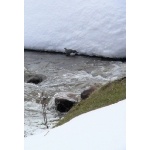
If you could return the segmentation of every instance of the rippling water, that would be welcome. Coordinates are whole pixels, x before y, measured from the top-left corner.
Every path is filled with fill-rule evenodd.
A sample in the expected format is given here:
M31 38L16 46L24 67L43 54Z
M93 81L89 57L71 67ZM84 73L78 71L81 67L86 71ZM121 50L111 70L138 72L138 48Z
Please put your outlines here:
M68 92L76 93L78 96L85 89L94 84L102 85L109 82L122 77L126 76L126 63L118 61L104 61L97 57L88 57L82 56L68 57L62 54L58 54L37 52L24 52L25 59L24 60L26 70L37 74L41 74L47 77L44 81L37 85L30 83L25 83L24 93L25 99L25 134L26 136L30 135L35 134L44 130L46 128L43 124L43 120L41 104L35 103L38 98L38 94L43 91L47 91L50 100L56 93ZM48 124L51 128L57 121L58 117L56 113L52 111L48 111Z

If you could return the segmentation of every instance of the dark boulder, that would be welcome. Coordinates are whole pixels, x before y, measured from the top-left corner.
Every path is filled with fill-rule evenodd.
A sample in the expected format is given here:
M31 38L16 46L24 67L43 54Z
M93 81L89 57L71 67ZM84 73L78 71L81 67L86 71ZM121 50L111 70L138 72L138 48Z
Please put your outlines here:
M95 86L91 87L89 89L85 90L81 93L81 98L82 100L87 99L90 95L91 93L95 91L97 87Z
M42 82L44 80L45 80L46 77L44 75L36 74L31 74L27 76L26 77L26 81L24 82L29 83L38 84Z
M30 78L29 78L27 82L27 83L31 83L38 84L42 82L42 78L40 77L34 76Z
M56 110L63 113L63 112L67 112L73 107L76 102L74 101L70 101L66 99L59 98L55 98L55 102Z
M24 69L24 82L27 83L39 84L40 83L46 79L46 76L42 74L37 74L28 70L25 68Z

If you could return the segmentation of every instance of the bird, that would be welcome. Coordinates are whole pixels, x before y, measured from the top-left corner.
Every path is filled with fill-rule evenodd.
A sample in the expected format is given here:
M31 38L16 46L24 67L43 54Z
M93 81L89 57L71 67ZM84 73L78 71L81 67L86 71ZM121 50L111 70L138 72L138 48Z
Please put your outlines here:
M64 48L65 50L66 56L70 56L78 54L79 53L75 50Z

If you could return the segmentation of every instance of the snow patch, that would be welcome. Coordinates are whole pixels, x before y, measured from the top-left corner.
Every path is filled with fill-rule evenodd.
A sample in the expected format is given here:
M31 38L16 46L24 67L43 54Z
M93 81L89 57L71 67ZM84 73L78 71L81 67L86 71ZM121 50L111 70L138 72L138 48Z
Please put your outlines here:
M65 52L64 48L73 49L77 50L80 54L84 54L92 56L94 55L98 56L111 57L126 57L126 0L87 0L89 1L81 0L25 0L25 21L24 44L26 49L32 49L52 51L61 52Z
M49 150L47 149L57 150L61 149L62 150L101 150L126 150L125 135L125 100L124 100L115 104L95 110L81 115L73 119L67 123L63 125L53 129L47 130L41 134L35 135L25 138L25 150Z

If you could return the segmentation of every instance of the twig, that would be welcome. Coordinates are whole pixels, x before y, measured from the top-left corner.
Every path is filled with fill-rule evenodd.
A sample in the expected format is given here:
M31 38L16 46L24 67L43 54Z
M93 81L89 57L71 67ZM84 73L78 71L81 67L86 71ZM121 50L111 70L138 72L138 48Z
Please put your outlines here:
M47 135L49 131L44 135L45 137Z

